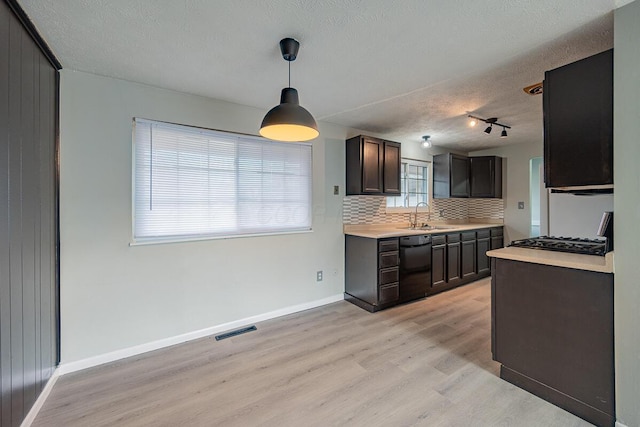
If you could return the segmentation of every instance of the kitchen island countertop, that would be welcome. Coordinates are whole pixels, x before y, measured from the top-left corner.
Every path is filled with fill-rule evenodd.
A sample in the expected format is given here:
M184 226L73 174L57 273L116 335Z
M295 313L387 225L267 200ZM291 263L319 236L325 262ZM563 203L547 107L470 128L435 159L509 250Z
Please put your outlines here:
M519 247L506 247L504 248L492 250L487 252L488 256L492 257L512 260L540 264L583 270L606 273L614 273L614 252L609 252L604 256L586 255L545 250L523 248Z

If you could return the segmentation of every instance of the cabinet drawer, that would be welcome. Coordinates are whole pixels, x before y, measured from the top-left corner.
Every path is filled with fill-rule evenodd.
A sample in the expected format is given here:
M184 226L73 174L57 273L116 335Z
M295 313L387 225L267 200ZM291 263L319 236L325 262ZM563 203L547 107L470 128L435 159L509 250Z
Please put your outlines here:
M389 268L379 269L379 281L378 283L380 286L399 281L399 267L391 267Z
M476 233L475 231L471 231L469 232L463 232L462 235L462 241L468 241L475 240L476 238Z
M501 227L497 227L499 228L492 228L490 231L491 236L503 236L503 228Z
M387 240L379 240L378 245L378 252L397 251L399 248L399 242L397 238L393 239Z
M447 237L447 243L452 243L459 242L461 237L460 238L460 233L456 233L452 234L449 234L445 237Z
M478 230L477 233L477 238L479 239L486 238L490 237L490 230L488 229L484 229L482 230Z
M382 269L385 268L398 266L399 262L399 251L391 251L389 252L383 252L379 254L379 260L378 267Z
M446 243L446 236L444 235L439 235L437 236L432 236L432 245L441 245Z
M399 300L399 283L392 283L379 287L378 302L380 304L388 303Z

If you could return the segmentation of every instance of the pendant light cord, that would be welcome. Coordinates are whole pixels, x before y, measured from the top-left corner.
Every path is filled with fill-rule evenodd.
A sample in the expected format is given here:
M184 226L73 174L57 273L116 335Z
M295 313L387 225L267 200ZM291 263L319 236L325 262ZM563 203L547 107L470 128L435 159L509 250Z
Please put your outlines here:
M290 88L291 87L290 83L291 79L291 61L288 61L289 78L289 79L288 87Z

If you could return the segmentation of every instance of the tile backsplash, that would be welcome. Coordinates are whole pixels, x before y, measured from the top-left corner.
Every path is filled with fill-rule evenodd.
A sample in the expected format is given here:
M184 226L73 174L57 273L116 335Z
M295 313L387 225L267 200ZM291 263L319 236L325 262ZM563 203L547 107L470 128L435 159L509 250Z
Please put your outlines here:
M432 199L431 204L432 216L434 220L439 219L439 211L444 209L444 220L493 219L504 219L504 203L502 199ZM343 199L343 224L378 224L408 222L408 213L386 213L386 197L376 196L348 196Z

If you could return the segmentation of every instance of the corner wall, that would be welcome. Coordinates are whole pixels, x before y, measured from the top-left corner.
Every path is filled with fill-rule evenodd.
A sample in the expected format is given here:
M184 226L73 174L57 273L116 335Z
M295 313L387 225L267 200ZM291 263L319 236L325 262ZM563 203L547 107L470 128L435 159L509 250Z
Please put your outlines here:
M61 328L62 364L68 363L266 313L339 295L344 292L344 240L342 232L342 195L333 195L334 184L344 188L344 143L349 129L320 123L321 137L313 143L313 233L252 237L130 247L132 214L131 206L132 118L138 117L256 135L265 111L215 100L65 69L61 74L60 136L61 146L60 162L61 178L60 207L61 246ZM324 281L316 282L316 270L324 270Z
M614 177L615 186L614 199L615 220L614 224L615 244L615 281L614 304L616 380L616 409L618 422L630 427L640 425L640 334L637 329L640 324L640 287L637 267L640 250L640 205L638 189L640 185L640 169L637 164L640 157L640 145L638 141L640 133L640 51L637 44L640 39L640 0L615 10L614 43Z
M503 186L504 210L505 244L513 240L529 237L531 224L530 201L530 159L543 156L543 140L541 135L540 141L526 144L516 144L468 153L472 156L493 155L503 157ZM525 201L525 210L518 209L518 201Z

